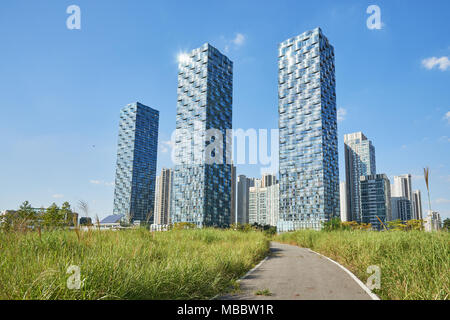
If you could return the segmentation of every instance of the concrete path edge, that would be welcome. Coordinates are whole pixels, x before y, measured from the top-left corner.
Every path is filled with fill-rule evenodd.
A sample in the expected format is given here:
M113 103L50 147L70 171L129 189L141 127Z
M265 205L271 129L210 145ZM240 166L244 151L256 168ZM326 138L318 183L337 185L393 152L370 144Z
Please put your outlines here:
M350 271L346 268L337 262L328 257L323 255L308 248L309 251L323 257L337 265L339 267L347 273L372 299L373 300L380 300L380 298L375 294L358 278Z

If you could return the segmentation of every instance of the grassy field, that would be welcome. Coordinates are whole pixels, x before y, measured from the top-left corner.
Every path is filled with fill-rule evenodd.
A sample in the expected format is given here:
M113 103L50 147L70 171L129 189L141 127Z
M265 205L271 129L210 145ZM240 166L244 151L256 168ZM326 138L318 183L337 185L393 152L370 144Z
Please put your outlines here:
M450 291L450 233L446 232L431 233L418 231L401 232L403 231L381 232L353 231L335 231L331 232L319 231L298 231L279 235L274 239L277 241L306 247L325 255L345 266L365 283L370 274L366 273L367 267L371 265L378 265L381 270L381 288L372 290L382 299L449 299Z
M199 229L151 233L145 230L107 231L80 232L80 239L74 231L43 232L41 238L37 232L21 233L0 233L0 299L206 299L222 292L250 269L267 254L269 245L262 232L240 232L228 230ZM80 266L83 283L80 290L67 289L68 278L67 269L71 265Z

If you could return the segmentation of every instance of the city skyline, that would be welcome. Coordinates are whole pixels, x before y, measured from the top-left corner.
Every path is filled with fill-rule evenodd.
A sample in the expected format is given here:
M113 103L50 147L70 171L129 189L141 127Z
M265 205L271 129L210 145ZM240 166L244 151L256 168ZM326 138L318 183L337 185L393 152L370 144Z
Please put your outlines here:
M393 176L412 173L413 190L421 190L423 203L428 203L421 170L428 164L431 168L431 185L432 209L441 213L442 218L450 216L449 182L450 177L448 140L450 125L447 119L449 93L444 89L450 75L447 69L429 68L421 62L430 57L449 55L448 44L438 42L439 35L448 30L448 23L431 19L427 10L420 5L411 5L413 16L423 15L427 18L421 30L411 24L409 29L392 19L401 12L401 6L387 3L380 5L387 26L379 31L366 30L364 5L330 5L337 15L325 13L301 23L281 25L265 39L261 38L265 30L245 29L242 22L228 31L215 27L194 36L183 38L185 31L180 31L161 47L161 53L146 52L157 61L163 61L159 67L142 53L135 53L136 61L121 59L115 52L111 52L111 61L102 63L94 70L98 75L109 68L112 62L117 63L117 71L106 73L111 80L96 75L98 92L91 91L88 86L97 87L85 77L92 75L87 69L103 57L100 51L81 65L75 58L77 46L91 53L85 46L93 40L89 33L100 34L89 14L90 10L98 12L100 6L79 1L86 18L78 35L66 30L58 30L57 23L51 20L43 21L41 30L53 30L61 45L52 42L54 38L42 35L38 37L42 45L31 39L29 45L37 45L36 59L42 63L42 68L30 64L27 49L20 53L26 68L5 65L5 79L0 82L6 87L4 105L9 105L8 116L1 120L2 148L8 156L0 159L2 167L7 168L1 178L8 185L0 188L0 210L13 209L26 199L36 207L67 201L75 203L80 199L88 200L94 212L101 217L112 212L115 155L117 142L117 113L121 106L131 101L140 101L161 111L161 137L159 143L158 168L171 167L169 139L174 126L176 98L176 83L173 72L176 68L175 56L182 50L198 47L207 40L228 54L236 64L233 126L239 128L276 128L277 110L276 95L276 47L278 42L320 25L335 48L337 80L337 94L340 171L340 181L345 180L343 166L343 135L354 131L364 131L377 147L377 171L386 173L392 181ZM408 48L418 34L427 34L432 27L443 32L426 38L427 44L414 52L399 56L395 49L402 45ZM238 165L236 173L254 177L260 176L260 165ZM12 45L11 33L6 36L5 62L16 49L28 47L21 42ZM126 77L129 84L119 81L119 74L128 75L127 68L133 70L139 66L147 71L145 75L136 73L136 79ZM16 36L27 35L27 18L22 27L8 19ZM48 44L60 57L46 58L42 49ZM147 22L143 24L139 36L155 36ZM123 30L119 32L119 40L137 27L126 23ZM356 18L347 28L336 25L347 16ZM69 58L73 65L65 67L63 72L55 69ZM353 56L351 40L359 42L356 52L362 57ZM12 98L14 93L23 92L25 87L26 93L19 102ZM6 80L7 76L19 81L15 90ZM261 12L261 18L253 18L259 28L267 12ZM117 46L116 40L108 37L101 43ZM49 9L48 18L56 14L45 3L39 11ZM7 10L19 11L20 5L8 4ZM408 126L398 127L400 119L410 121ZM387 74L394 75L401 85L386 78ZM24 152L29 152L37 157L31 162ZM127 47L139 39L133 38L125 42ZM37 81L45 69L49 76ZM88 110L93 113L89 119L82 116ZM314 12L318 12L318 7L305 3ZM170 75L159 78L155 74L163 74L163 69ZM135 10L128 7L124 14L132 14ZM34 84L23 81L26 74ZM66 79L58 84L50 79ZM249 88L256 84L265 90ZM28 110L25 114L20 107L25 105ZM51 94L53 85L58 92ZM245 13L251 9L243 5ZM424 206L424 217L428 208ZM89 40L83 39L88 34Z

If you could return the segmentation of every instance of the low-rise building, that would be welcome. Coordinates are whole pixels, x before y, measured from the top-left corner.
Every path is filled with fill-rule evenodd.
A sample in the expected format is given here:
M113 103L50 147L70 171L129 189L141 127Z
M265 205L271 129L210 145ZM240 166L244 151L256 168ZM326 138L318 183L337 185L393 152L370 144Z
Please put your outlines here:
M114 214L109 216L108 216L103 219L99 222L101 230L102 229L109 229L120 228L120 223L124 216L123 214Z

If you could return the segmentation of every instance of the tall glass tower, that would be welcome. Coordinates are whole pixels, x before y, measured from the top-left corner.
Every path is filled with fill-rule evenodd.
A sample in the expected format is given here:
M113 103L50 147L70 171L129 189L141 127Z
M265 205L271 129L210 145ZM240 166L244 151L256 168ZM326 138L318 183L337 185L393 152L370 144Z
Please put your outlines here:
M279 97L279 156L280 174L279 221L277 226L280 231L286 231L305 228L320 229L323 222L333 217L339 217L339 179L336 100L335 85L334 49L322 32L320 28L312 30L282 42L279 46L279 77L278 81Z
M188 222L193 223L200 227L205 226L227 227L231 222L232 172L232 166L230 157L231 137L227 136L227 129L232 129L232 91L233 63L215 48L207 43L191 52L179 55L178 92L175 144L173 158L175 162L173 184L172 222Z
M345 159L346 179L347 218L352 221L362 222L361 210L360 187L360 176L375 175L376 173L375 148L370 140L361 132L355 132L357 133L345 134L344 137Z
M120 112L120 119L117 158L114 199L114 214L123 214L127 222L132 223L136 221L146 221L153 222L153 212L154 206L157 152L159 117L159 111L153 109L138 102L126 105Z

